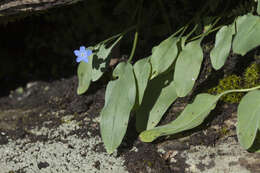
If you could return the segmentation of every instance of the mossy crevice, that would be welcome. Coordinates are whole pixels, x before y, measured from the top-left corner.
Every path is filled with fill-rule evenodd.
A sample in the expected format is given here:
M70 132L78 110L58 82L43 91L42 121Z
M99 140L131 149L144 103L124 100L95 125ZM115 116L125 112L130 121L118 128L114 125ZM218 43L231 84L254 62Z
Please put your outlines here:
M224 93L222 92L229 90L238 89L251 88L260 85L260 66L257 62L253 62L246 68L243 74L243 75L240 76L232 74L227 76L222 79L220 79L218 85L208 90L208 93L213 94L217 94ZM227 94L222 97L221 96L221 100L227 103L239 103L242 98L244 95L245 94L240 92L238 93L231 93Z

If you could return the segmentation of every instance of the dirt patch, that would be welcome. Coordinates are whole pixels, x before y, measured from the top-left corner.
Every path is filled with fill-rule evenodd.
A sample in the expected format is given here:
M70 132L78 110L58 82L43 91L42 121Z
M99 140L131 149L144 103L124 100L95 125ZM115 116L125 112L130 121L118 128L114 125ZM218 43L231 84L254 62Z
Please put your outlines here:
M6 146L10 140L27 139L27 143L34 143L41 142L51 144L57 142L67 145L68 149L73 151L77 145L73 145L66 138L73 136L79 139L85 140L95 137L100 137L99 120L99 114L104 104L105 87L104 83L94 83L86 94L80 96L76 95L77 80L76 76L71 78L50 82L35 82L29 83L20 91L14 91L7 97L0 98L0 146ZM219 103L217 107L209 116L201 126L179 134L171 136L162 137L151 143L144 143L138 140L138 134L135 130L135 121L133 117L130 121L126 136L118 150L116 157L123 157L125 161L124 164L128 172L133 173L160 172L164 173L171 172L181 173L186 172L206 172L213 169L217 166L221 167L220 161L227 158L220 158L225 156L226 148L220 148L226 143L232 143L231 147L238 149L227 154L227 156L234 155L238 156L239 160L231 160L230 165L235 168L240 167L244 169L257 170L257 164L250 164L248 158L254 157L250 155L245 158L246 151L240 148L235 135L236 111L237 105L225 104ZM167 112L160 124L165 124L175 119L184 108L190 101L190 98L184 98L176 101ZM54 131L60 127L75 121L78 124L67 133L61 134L62 137L53 136L45 133L38 135L34 129L42 129L47 128L47 131ZM92 145L91 152L96 153L106 153L102 141ZM102 172L103 168L103 163L98 160L94 160L91 164L96 170ZM43 160L37 164L40 169L46 169L51 167L49 162ZM80 157L87 157L88 153L82 152ZM203 149L208 152L203 154ZM255 163L259 159L254 159ZM198 157L194 157L197 153ZM27 144L24 144L25 149Z
M124 158L125 156L125 165L127 166L127 170L132 173L146 172L155 173L161 172L166 173L170 173L171 171L165 160L161 157L157 151L155 145L151 144L144 143L137 141L133 149L129 152L125 153Z

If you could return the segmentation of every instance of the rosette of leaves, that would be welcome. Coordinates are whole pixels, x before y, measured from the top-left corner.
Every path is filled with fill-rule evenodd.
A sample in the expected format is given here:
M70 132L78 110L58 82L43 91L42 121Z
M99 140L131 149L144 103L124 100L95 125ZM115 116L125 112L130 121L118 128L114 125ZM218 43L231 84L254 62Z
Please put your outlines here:
M187 96L192 90L200 72L202 62L204 57L202 49L200 44L203 39L211 30L212 23L210 26L205 26L203 33L195 38L187 40L193 31L183 37L184 32L180 33L185 27L169 37L153 48L151 55L147 58L138 61L133 65L128 62L119 63L113 71L114 80L111 80L107 86L105 97L105 105L101 112L101 133L107 152L112 153L119 146L122 141L126 131L131 113L133 113L136 117L137 130L141 132L139 136L143 142L151 142L159 137L179 133L193 128L201 124L212 110L215 108L217 102L225 95L235 92L248 92L242 99L238 107L238 120L237 133L240 144L247 150L253 145L257 132L260 128L260 97L259 86L251 88L238 88L241 81L240 77L230 76L231 83L234 87L215 95L205 93L201 93L197 95L192 103L188 104L179 116L169 124L157 126L163 115L171 104L179 97ZM246 53L260 45L260 16L249 13L238 17L232 24L223 26L217 33L215 45L211 54L211 62L214 69L217 70L223 67L232 47L234 53L244 56ZM110 50L100 48L105 45L104 41L93 48L94 54L98 59L106 50L109 55ZM88 66L88 71L82 70L81 75L89 71L93 72L95 66ZM100 62L109 61L108 56L104 56ZM102 76L104 71L99 72ZM115 40L113 44L119 40ZM224 84L224 81L219 82Z
M259 109L260 111L259 96L259 86L244 89L239 87L241 80L238 76L231 76L229 77L233 87L228 90L216 95L202 94L197 95L193 103L188 105L179 116L176 120L166 125L156 127L145 131L140 134L140 139L145 142L151 142L158 137L178 133L195 127L201 124L203 121L215 106L217 101L222 97L233 92L248 92L242 99L238 107L238 120L237 133L240 144L246 149L250 149L253 145L257 132L260 128L259 122L260 118ZM226 26L222 27L225 28L217 32L215 46L212 51L211 56L212 64L214 69L218 70L224 65L232 45L234 52L241 55L245 55L247 52L260 45L260 17L256 15L247 14L237 18L231 26L230 24L231 30ZM256 71L248 70L251 72L246 71L247 76L251 75L256 76ZM234 35L234 39L223 39L227 36ZM232 28L232 26L236 25L237 29L236 33ZM219 82L224 85L228 81L223 80ZM215 51L216 49L220 50L219 52ZM259 151L259 145L257 150L255 151ZM222 50L226 53L221 52Z

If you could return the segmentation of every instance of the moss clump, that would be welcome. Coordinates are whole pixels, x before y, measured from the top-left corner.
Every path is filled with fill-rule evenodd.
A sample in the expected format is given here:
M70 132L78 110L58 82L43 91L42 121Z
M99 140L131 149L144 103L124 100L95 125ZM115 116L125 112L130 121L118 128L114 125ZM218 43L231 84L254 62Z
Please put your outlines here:
M244 88L249 88L254 87L258 85L259 85L259 79L260 75L259 77L260 71L259 64L255 63L252 63L245 71L243 75L244 84Z
M219 94L225 91L235 89L240 89L242 84L242 78L236 75L230 75L220 80L218 86L215 87L208 90L209 93L214 94ZM241 99L243 95L242 93L231 93L227 94L222 97L221 98L222 101L230 103L238 103Z
M237 89L248 88L254 87L260 84L260 69L259 64L258 64L255 62L248 67L246 69L242 77L235 75L230 75L220 80L218 85L215 87L208 90L208 93L213 94L219 94L227 90ZM244 94L245 93L229 93L231 94L227 94L222 97L221 96L221 100L227 103L239 103Z

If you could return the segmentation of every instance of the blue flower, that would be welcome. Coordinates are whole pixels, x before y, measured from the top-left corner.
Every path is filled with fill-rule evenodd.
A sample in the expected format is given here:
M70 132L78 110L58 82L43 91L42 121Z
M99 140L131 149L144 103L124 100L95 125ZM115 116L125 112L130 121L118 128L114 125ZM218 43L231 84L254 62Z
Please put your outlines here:
M76 59L76 63L77 61L78 63L82 61L86 62L87 64L88 62L88 58L92 53L92 51L90 50L88 50L84 47L86 46L81 46L79 50L75 50L74 53L77 57Z

